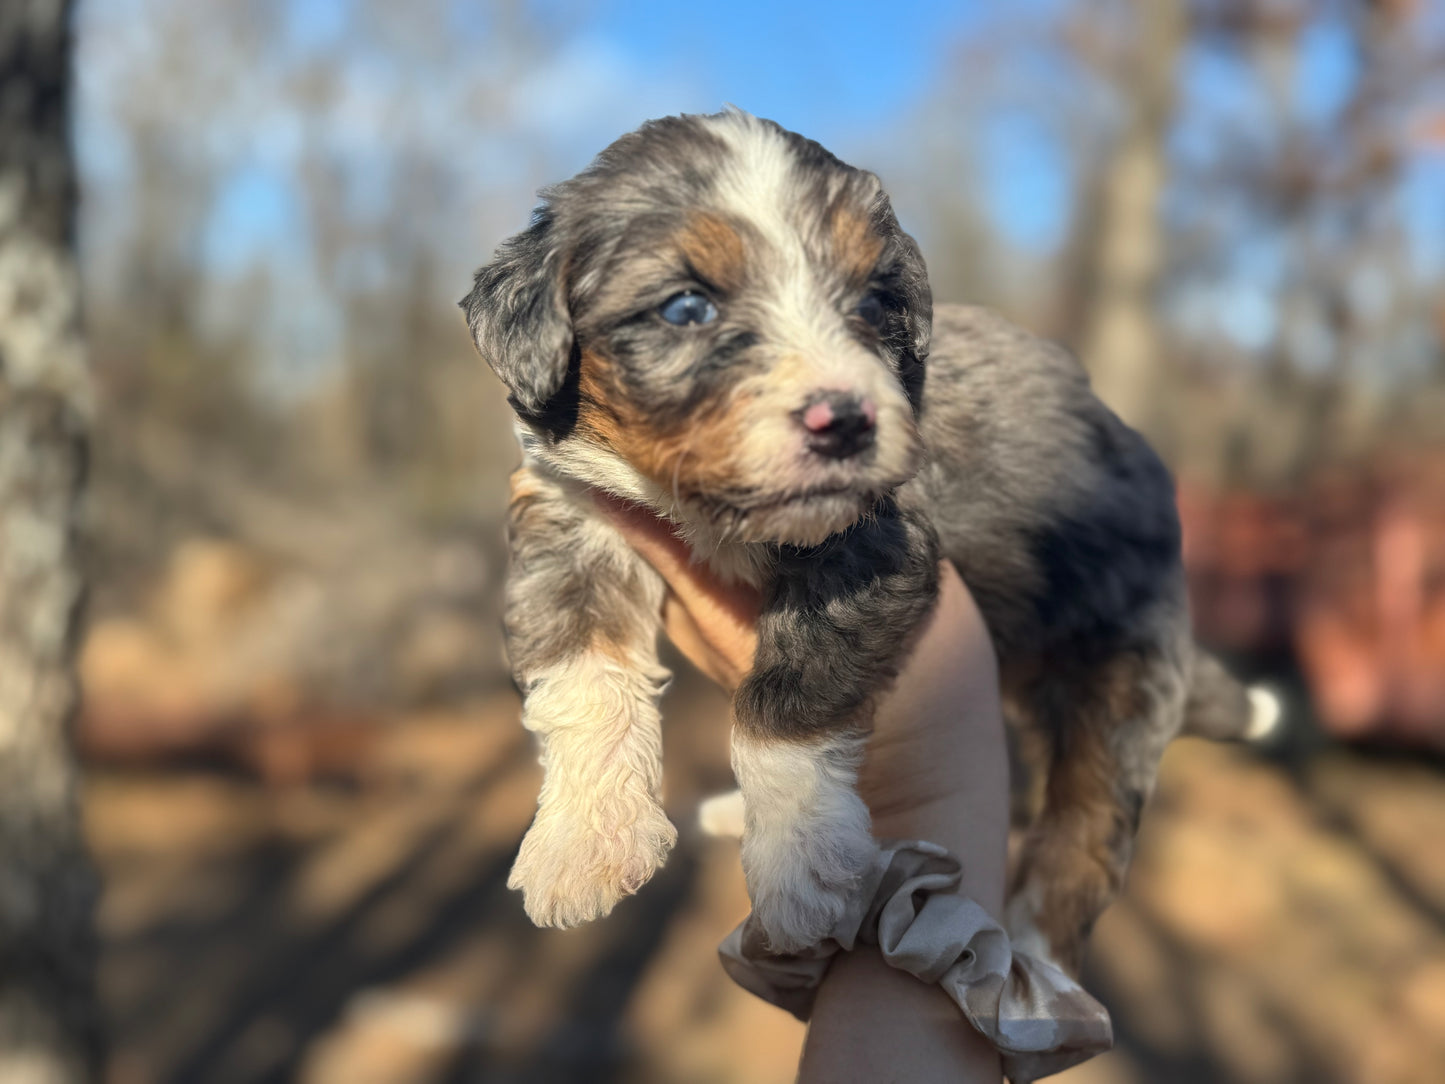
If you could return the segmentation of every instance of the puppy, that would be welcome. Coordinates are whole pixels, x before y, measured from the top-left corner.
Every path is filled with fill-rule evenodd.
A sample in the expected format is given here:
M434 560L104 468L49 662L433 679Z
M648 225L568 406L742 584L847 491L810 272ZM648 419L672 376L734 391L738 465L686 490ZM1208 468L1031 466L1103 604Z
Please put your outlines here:
M668 678L656 655L664 586L597 512L587 492L595 486L655 510L721 575L764 590L755 667L735 695L732 763L746 804L741 856L755 913L778 952L813 944L834 926L875 850L867 810L853 787L875 696L895 677L902 646L935 600L939 557L953 561L972 590L995 640L1010 721L1029 730L1044 748L1048 782L1014 877L1007 923L1026 948L1074 970L1091 924L1119 889L1162 749L1183 728L1228 738L1250 720L1245 692L1191 641L1171 478L1150 448L1091 394L1086 374L1068 354L975 307L933 307L924 262L874 175L848 166L812 141L739 111L652 121L605 149L585 172L547 191L528 229L503 244L462 303L479 351L509 389L524 459L511 484L506 635L527 727L540 737L546 781L510 879L536 924L568 926L600 917L651 877L677 838L660 804L660 694Z

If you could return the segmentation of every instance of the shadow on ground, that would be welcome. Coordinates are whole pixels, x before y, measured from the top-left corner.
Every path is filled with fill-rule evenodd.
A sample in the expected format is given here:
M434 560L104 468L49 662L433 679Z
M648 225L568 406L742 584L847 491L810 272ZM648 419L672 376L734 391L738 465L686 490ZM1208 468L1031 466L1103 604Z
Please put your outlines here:
M791 1080L802 1030L791 1019L732 988L718 969L713 946L747 908L733 844L698 839L686 826L698 796L728 777L719 701L698 693L669 732L670 810L684 832L666 870L603 923L567 932L533 930L504 880L534 802L539 776L510 696L394 721L375 742L367 765L348 779L278 788L218 770L96 771L86 798L91 837L105 873L103 984L114 1032L112 1084L302 1081L324 1084L603 1081L755 1084ZM1118 1050L1057 1079L1075 1084L1274 1082L1426 1084L1445 1060L1445 778L1437 766L1326 748L1285 764L1239 749L1180 742L1169 754L1126 897L1100 923L1088 980L1115 1012Z

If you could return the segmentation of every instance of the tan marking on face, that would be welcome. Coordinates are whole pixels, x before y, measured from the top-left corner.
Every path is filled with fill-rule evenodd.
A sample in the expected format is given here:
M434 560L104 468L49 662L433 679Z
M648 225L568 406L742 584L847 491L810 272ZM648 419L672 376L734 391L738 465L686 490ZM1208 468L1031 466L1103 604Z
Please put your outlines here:
M745 393L735 394L722 404L708 404L670 429L658 429L650 418L630 404L621 393L612 362L599 354L584 350L579 377L578 432L615 451L648 479L666 490L694 495L746 486L731 453L743 447L750 396Z
M746 268L746 260L743 239L736 229L721 217L709 212L698 212L690 217L685 226L675 237L677 247L695 271L714 285L725 290L736 290L742 285Z
M871 274L884 247L884 240L876 234L868 217L852 207L840 205L833 210L829 225L834 257L853 283L864 283Z

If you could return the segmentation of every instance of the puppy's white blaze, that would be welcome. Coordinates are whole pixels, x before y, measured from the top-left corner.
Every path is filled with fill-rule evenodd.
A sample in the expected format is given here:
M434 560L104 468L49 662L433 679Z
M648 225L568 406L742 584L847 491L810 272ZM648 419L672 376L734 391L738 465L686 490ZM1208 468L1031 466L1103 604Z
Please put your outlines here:
M836 737L805 743L744 737L735 731L732 746L733 767L744 797L744 830L741 855L754 910L775 950L793 952L831 934L851 902L861 877L877 853L867 809L854 788L861 741L853 737Z
M797 206L800 197L798 176L794 170L792 153L783 135L746 115L727 113L718 119L717 133L730 144L733 153L716 180L715 194L722 206L750 224L768 243L775 272L768 301L775 315L771 330L790 346L808 351L817 348L830 329L831 306L821 292L801 237L783 209Z
M872 399L878 410L877 441L871 473L893 485L910 474L916 466L918 443L911 407L900 384L883 360L859 346L847 332L845 318L813 265L797 225L788 219L785 208L796 207L801 196L791 150L782 134L745 115L729 113L719 118L717 131L733 151L729 165L717 180L717 197L727 209L761 233L770 249L769 336L783 363L772 367L767 377L749 391L763 408L763 418L748 435L758 461L746 464L762 478L774 472L778 449L795 446L798 438L790 415L813 393L822 389L849 391ZM837 523L822 527L820 537L840 528Z
M716 118L715 132L728 143L733 152L717 179L716 190L719 199L738 216L746 220L776 247L780 256L802 258L795 231L781 208L793 205L797 180L794 173L791 152L782 134L766 126L750 115L729 111Z

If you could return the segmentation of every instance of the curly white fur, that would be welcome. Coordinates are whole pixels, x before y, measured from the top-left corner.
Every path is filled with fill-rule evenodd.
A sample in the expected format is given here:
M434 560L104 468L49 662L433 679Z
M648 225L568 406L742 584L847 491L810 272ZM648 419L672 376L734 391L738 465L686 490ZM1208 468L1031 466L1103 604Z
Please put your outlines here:
M854 786L860 747L858 738L833 736L808 744L748 737L733 732L732 763L744 797L745 819L741 856L754 911L775 951L792 952L816 943L834 930L878 848L870 833L870 816Z
M544 778L537 815L522 844L507 886L523 890L526 912L538 926L569 927L601 917L648 880L669 854L678 834L661 807L661 729L654 695L665 674L653 662L642 658L619 661L597 652L566 662L536 681L526 700L523 723L541 737Z

